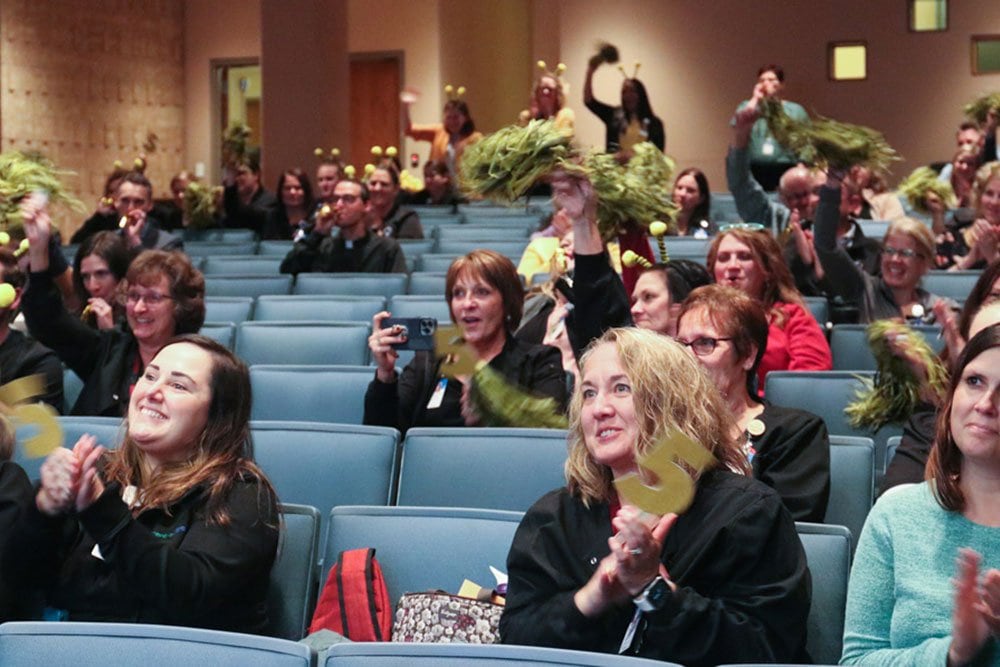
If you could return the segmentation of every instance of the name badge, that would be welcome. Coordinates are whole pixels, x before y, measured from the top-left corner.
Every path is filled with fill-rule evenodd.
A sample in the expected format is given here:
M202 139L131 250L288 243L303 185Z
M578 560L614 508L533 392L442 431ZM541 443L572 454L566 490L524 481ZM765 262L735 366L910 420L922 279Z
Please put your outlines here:
M448 378L441 378L438 383L427 405L427 409L436 409L441 407L443 399L448 382Z

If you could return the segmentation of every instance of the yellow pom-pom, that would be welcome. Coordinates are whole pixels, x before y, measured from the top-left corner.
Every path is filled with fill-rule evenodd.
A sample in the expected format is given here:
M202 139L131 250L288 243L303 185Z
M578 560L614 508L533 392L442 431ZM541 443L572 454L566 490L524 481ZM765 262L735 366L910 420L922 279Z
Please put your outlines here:
M145 161L141 158L136 158L133 162L133 166L136 170L140 170L144 169L145 165Z
M10 235L6 232L0 232L0 245L5 246L10 243Z
M463 96L466 92L466 88L463 86L459 86L459 87L456 92L459 97Z
M536 64L539 69L543 71L547 69L546 61L542 60L538 60Z
M344 169L345 176L349 179L353 179L356 174L356 168L352 165L347 165Z
M396 157L398 154L398 149L394 146L390 146L386 148L385 153L386 156L392 158Z
M341 153L340 149L338 148L332 148L331 151L331 156L335 157L339 157Z
M18 248L15 252L15 256L19 257L26 253L29 249L30 244L27 238L24 238L20 243Z
M555 71L559 74L560 74L566 71L567 67L565 64L560 62L557 66Z
M371 163L367 163L364 167L364 173L365 177L369 177L376 169L375 165Z
M634 67L634 73L633 77L634 79L637 75L642 64L638 61L636 61Z
M319 212L320 216L325 218L330 216L332 213L332 209L328 204L324 204L321 208Z
M371 154L377 157L381 156L383 151L381 147L377 145L371 147Z
M322 148L316 147L313 152L316 157L322 157L324 153Z
M2 283L0 286L0 308L6 308L12 305L16 297L16 292L13 286L8 283Z
M454 90L453 86L451 84L447 84L444 88L444 92L449 95L451 95Z
M122 168L123 164L121 160L116 159L113 163L113 168L117 170Z
M619 64L617 69L624 75L627 76L627 74L623 66Z
M666 224L661 221L653 221L649 226L649 232L655 237L660 237L666 234L668 229Z

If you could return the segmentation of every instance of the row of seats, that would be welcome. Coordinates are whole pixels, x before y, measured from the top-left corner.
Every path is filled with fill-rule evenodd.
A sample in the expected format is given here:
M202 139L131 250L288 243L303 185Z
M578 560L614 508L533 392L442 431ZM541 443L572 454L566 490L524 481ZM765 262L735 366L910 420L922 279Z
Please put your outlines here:
M115 664L147 667L208 660L210 664L327 665L472 664L566 665L669 664L607 655L524 647L453 645L351 644L335 646L317 659L306 646L288 641L304 634L318 581L321 586L326 574L308 565L318 542L318 514L313 507L286 507L283 513L282 549L272 575L271 610L284 615L284 627L274 627L276 639L205 630L128 624L42 623L10 623L0 626L0 663L8 667L42 664L106 665L108 656L115 656ZM515 512L468 509L344 506L330 512L331 529L323 547L325 562L334 562L341 550L374 547L381 562L390 600L396 601L405 591L454 590L467 578L485 584L493 581L489 565L505 569L506 555L522 514ZM808 621L808 650L818 662L834 663L839 656L850 559L850 537L842 527L800 523L796 525L813 575L813 600Z

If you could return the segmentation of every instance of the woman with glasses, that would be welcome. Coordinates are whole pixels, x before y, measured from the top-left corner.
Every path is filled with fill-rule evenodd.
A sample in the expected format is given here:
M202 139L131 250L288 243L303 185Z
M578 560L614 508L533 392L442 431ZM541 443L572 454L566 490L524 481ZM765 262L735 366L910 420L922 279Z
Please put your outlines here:
M920 287L921 278L934 266L935 240L928 226L911 218L901 218L891 223L884 237L879 276L871 276L854 262L837 240L836 231L842 199L842 175L831 170L826 183L821 190L816 214L813 243L825 276L824 281L831 296L840 296L845 302L858 304L860 323L869 323L876 320L901 317L912 323L927 324L935 322L934 306L941 298L928 292Z
M735 288L756 300L766 311L768 323L768 332L765 349L757 370L757 392L762 397L766 373L776 370L828 370L832 368L832 357L828 342L817 322L807 309L783 258L781 249L776 240L760 225L743 224L726 226L714 239L708 251L707 265L717 284Z
M805 411L775 406L757 397L754 388L758 367L766 351L769 326L766 313L759 303L743 292L721 285L710 285L695 289L684 302L678 320L677 341L686 346L706 370L723 397L735 421L734 431L755 478L774 488L796 521L822 522L825 516L830 486L829 442L827 428L820 417Z
M125 276L124 304L127 327L96 331L68 312L55 288L50 274L47 248L52 225L45 207L32 200L22 206L25 231L30 244L30 279L22 301L22 307L30 332L37 340L55 351L62 361L85 382L71 415L122 416L126 412L131 392L146 366L165 343L175 335L198 332L205 318L205 280L183 253L152 250L143 251L130 265Z

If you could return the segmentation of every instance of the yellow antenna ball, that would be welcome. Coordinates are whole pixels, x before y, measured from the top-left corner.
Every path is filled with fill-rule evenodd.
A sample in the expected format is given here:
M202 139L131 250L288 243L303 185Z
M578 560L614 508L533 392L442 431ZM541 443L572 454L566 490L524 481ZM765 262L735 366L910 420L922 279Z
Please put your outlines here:
M319 213L321 217L328 217L332 214L332 210L329 204L324 204L320 209Z
M377 145L371 147L371 154L377 157L382 155L382 151L383 152L381 147Z
M344 169L344 173L348 179L353 179L356 173L356 168L352 165L347 165Z
M14 253L16 257L19 257L26 253L29 249L30 244L27 237L20 242L18 249Z
M618 65L617 69L624 75L627 73L622 65Z
M7 246L10 242L10 235L6 232L0 232L0 245Z
M116 159L113 163L113 168L116 169L120 169L124 166L121 160Z
M446 84L444 88L444 92L449 95L455 90L451 84Z
M0 284L0 308L7 308L13 303L16 297L16 292L13 286L8 283Z
M340 149L338 148L332 148L331 151L331 155L334 157L339 157L341 153Z
M398 154L398 149L394 146L390 146L386 148L385 153L386 156L392 158L396 157Z
M324 153L322 148L316 147L313 152L316 157L322 157Z
M557 66L556 71L559 75L560 74L566 71L567 67L564 63L559 63Z
M463 86L459 86L459 87L456 92L459 97L464 95L467 89Z
M649 226L649 231L652 235L656 237L660 237L666 234L668 229L666 224L661 221L652 221Z
M371 175L376 169L375 165L370 163L366 163L364 167L364 175L367 177Z
M627 267L640 266L644 268L649 268L653 265L648 260L631 250L627 250L621 257L622 264Z
M133 162L133 166L137 169L141 169L144 167L145 163L141 158L136 158Z
M539 69L542 70L546 70L547 68L546 62L543 60L538 60L536 64Z

